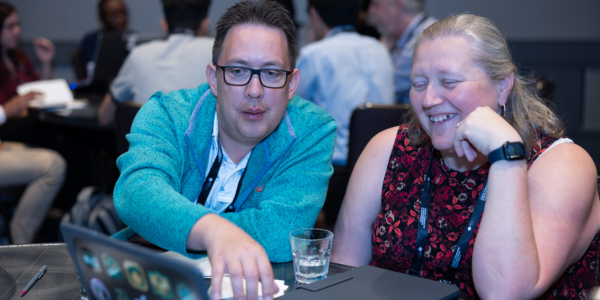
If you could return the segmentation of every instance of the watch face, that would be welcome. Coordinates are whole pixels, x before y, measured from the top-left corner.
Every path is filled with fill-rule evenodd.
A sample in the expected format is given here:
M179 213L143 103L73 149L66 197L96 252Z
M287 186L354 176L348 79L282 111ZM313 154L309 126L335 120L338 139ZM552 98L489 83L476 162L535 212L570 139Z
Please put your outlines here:
M515 143L507 143L505 146L505 152L507 160L513 160L524 159L525 157L525 151L524 146L521 142L517 142Z

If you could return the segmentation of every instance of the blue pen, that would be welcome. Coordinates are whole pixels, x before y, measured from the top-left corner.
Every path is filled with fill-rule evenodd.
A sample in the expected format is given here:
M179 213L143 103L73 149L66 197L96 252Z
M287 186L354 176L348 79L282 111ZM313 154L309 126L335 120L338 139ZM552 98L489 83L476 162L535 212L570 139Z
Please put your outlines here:
M47 265L44 265L36 274L25 287L22 291L21 296L21 297L25 295L36 281L40 279L44 274L47 268Z

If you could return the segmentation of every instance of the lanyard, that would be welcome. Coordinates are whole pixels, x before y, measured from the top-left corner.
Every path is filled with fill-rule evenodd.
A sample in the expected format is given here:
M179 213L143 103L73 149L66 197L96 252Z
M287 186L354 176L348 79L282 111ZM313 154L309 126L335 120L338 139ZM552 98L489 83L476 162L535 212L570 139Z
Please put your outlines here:
M198 197L197 202L199 204L204 205L216 180L220 168L222 163L223 156L220 141L217 140L218 144L218 153L209 172L207 177L204 182L201 193Z
M206 179L205 180L200 195L199 195L196 203L204 206L216 179L222 163L223 157L222 148L219 140L218 143L218 153ZM245 167L243 172L240 178L233 201L227 208L224 212L235 212L234 205L240 191L241 187L247 167Z
M419 276L424 256L425 247L428 240L428 220L431 196L431 165L433 158L433 150L430 156L423 192L421 199L421 207L418 226L417 240L415 246L416 252L416 256L409 271L409 275ZM451 263L441 282L450 284L454 284L454 280L458 269L458 266L476 227L481 217L485 204L487 193L487 178L485 183L473 212L465 229L462 234L455 249Z

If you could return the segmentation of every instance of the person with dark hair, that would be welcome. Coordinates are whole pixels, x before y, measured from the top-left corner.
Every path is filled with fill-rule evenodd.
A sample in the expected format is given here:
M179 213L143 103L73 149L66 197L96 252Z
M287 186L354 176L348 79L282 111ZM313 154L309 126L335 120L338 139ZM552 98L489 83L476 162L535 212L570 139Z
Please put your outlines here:
M54 151L37 148L29 148L19 143L0 141L0 187L26 185L27 187L19 202L10 226L11 243L20 244L33 242L35 233L43 223L45 215L61 187L64 180L66 166L62 157ZM33 92L23 95L17 95L17 86L24 83L40 79L48 79L52 73L51 63L55 52L53 43L47 39L39 38L34 41L34 49L41 66L40 76L37 75L27 54L18 48L20 29L19 17L14 7L8 3L0 2L0 53L2 57L0 64L0 126L9 120L18 119L28 114L28 103L40 94Z
M101 28L85 35L80 46L84 62L87 66L91 63L95 63L99 46L98 42L103 34L126 33L128 32L128 11L125 3L121 0L100 0L98 3L98 17L101 23ZM87 74L88 77L94 74ZM90 67L89 69L94 69Z
M409 91L411 86L410 77L415 40L422 31L436 21L436 19L426 14L424 8L425 0L371 0L368 12L374 20L381 35L381 39L388 48L392 54L392 59L394 67L395 94L396 102L410 104Z
M394 103L393 73L391 58L386 48L376 39L358 34L355 30L359 12L359 0L309 0L309 15L313 32L318 41L310 44L301 49L297 65L303 77L298 87L296 94L320 106L333 116L337 125L336 143L332 161L334 166L334 171L324 209L327 224L334 225L344 192L346 179L345 168L348 154L349 126L351 114L356 107L365 103L388 104Z
M410 99L412 106L407 123L381 132L371 140L362 153L354 169L335 230L331 261L353 266L370 265L454 285L460 289L460 299L586 299L598 286L598 266L600 262L600 200L598 196L596 166L587 152L565 136L562 122L537 94L533 82L521 75L511 56L508 45L499 29L491 20L469 14L461 14L436 22L422 32L416 40L411 79Z
M235 299L245 299L241 281L245 276L248 299L257 299L258 281L262 283L263 299L272 299L275 288L270 261L283 262L292 260L288 233L294 229L312 227L324 202L328 181L332 172L331 159L335 138L335 122L324 110L294 94L300 80L300 71L295 68L297 52L295 26L288 12L275 1L240 1L228 9L217 22L212 62L205 69L208 82L193 89L185 89L168 93L158 92L139 110L128 137L131 148L116 161L121 174L114 191L115 207L121 219L130 226L114 236L120 239L142 238L155 245L194 258L196 251L207 251L212 267L212 299L219 299L223 273L227 270L232 281Z
M155 92L160 91L167 93L174 90L197 87L201 83L206 82L205 68L211 62L213 38L207 37L210 20L207 13L212 0L162 0L165 19L160 19L163 30L169 37L165 40L153 41L134 48L126 59L117 76L111 84L98 113L100 125L108 125L113 122L117 103L132 101L141 105L147 101Z

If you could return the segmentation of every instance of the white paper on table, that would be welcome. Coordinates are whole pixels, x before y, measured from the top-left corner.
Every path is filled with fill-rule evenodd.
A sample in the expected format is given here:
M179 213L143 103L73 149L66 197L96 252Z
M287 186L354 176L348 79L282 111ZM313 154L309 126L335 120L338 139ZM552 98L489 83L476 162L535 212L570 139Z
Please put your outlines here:
M20 95L24 95L32 91L43 93L43 96L37 98L31 101L29 105L31 107L43 108L61 105L67 105L74 101L73 95L65 79L54 79L52 80L44 80L25 83L17 87L17 93Z
M179 253L171 251L168 251L160 254L177 260L185 263L190 264L199 268L203 276L210 278L212 274L212 270L210 262L207 256L199 259L192 259L185 256Z
M227 276L222 279L221 290L221 299L228 299L233 298L234 294L233 293L230 277ZM275 284L279 287L279 292L274 295L274 298L276 298L284 295L284 291L289 287L285 285L283 280L275 280ZM258 284L258 290L259 300L262 299L262 287L260 281ZM243 282L243 289L246 290L246 280L242 278ZM209 296L210 295L212 286L208 291Z

